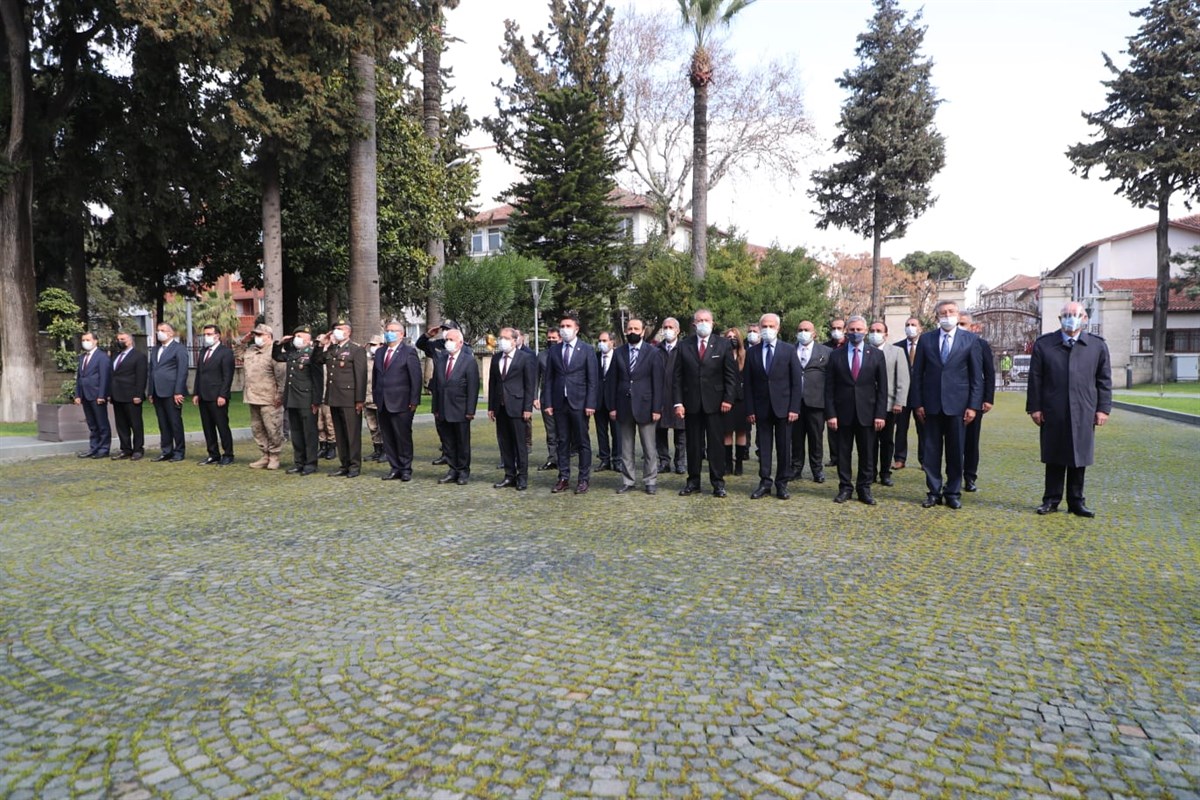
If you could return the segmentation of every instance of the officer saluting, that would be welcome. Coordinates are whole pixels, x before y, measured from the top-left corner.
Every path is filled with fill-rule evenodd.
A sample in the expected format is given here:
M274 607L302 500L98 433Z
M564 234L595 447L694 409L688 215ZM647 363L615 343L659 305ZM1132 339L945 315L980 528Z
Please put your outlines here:
M316 472L318 436L317 431L317 413L323 397L323 373L321 368L324 358L324 350L314 347L311 329L307 326L300 326L292 333L273 345L272 356L274 360L288 363L284 393L284 405L287 410L294 453L295 465L287 470L288 474L308 475Z
M351 340L351 325L340 319L330 332L318 340L325 346L324 357L326 372L325 402L331 410L336 434L336 445L341 467L331 476L352 478L360 475L362 418L366 398L367 380L367 358L365 349Z

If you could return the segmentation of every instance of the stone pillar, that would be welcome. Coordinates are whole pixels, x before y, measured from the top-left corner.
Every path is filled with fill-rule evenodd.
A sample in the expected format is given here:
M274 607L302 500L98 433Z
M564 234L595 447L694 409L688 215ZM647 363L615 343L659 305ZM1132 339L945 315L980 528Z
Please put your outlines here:
M888 342L895 342L904 336L904 325L906 320L913 315L909 295L887 295L884 301L884 322L888 330Z
M1105 292L1097 298L1097 321L1101 328L1100 334L1105 338L1109 349L1111 369L1115 386L1125 386L1124 373L1126 368L1130 363L1133 346L1132 305L1132 293L1127 290Z
M950 301L956 303L960 311L966 311L966 294L967 280L953 279L942 280L937 282L937 302Z
M1040 281L1040 297L1041 333L1045 334L1061 328L1058 317L1063 305L1072 300L1072 289L1073 281L1071 277L1045 278Z

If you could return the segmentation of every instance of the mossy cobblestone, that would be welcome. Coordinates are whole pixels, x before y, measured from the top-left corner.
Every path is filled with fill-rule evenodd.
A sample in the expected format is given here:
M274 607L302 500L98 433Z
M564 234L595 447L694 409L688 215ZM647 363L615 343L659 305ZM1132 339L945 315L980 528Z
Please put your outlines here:
M374 466L355 480L287 476L231 467L51 459L0 465L0 797L554 798L593 797L915 798L919 797L1200 798L1200 486L1196 428L1120 413L1101 431L1087 489L1097 519L1033 515L1042 490L1036 435L1015 395L1004 395L985 421L980 486L959 511L920 508L924 479L917 469L900 470L875 507L833 504L831 484L793 483L791 501L748 499L756 477L731 478L729 499L675 496L681 476L664 476L657 496L615 494L615 473L598 473L588 495L551 495L549 473L535 473L528 492L491 490L496 454L491 426L475 422L475 471L467 487L437 486L432 428L417 428L418 466L413 483L380 482Z

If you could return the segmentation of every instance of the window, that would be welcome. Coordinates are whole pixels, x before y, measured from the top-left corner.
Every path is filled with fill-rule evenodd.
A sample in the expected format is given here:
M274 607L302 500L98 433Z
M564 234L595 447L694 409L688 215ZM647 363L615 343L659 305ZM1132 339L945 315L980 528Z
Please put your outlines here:
M237 300L238 314L241 316L257 316L256 305L253 298L246 299Z
M503 247L503 231L499 228L490 228L488 231L488 252L499 252Z
M1190 329L1169 329L1166 333L1166 353L1200 353L1200 327ZM1152 329L1139 329L1139 352L1146 353L1152 353Z
M473 233L471 237L470 250L472 254L484 252L484 234L478 231Z
M617 227L618 237L631 240L633 237L633 220L629 217L622 217L618 219Z

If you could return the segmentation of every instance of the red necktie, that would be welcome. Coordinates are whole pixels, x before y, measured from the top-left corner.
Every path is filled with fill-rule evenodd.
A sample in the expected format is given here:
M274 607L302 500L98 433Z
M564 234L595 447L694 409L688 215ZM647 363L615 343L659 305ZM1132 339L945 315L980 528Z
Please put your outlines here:
M209 348L205 354L204 361L206 364L210 357L212 352L212 348Z
M453 368L454 358L453 354L448 359L446 371L445 378L449 378Z
M85 356L81 370L81 374L85 372L89 364L92 353L89 351Z
M703 361L707 348L706 343L706 339L701 339L699 345L699 359Z
M391 348L386 351L385 355L384 364L384 371L388 368L391 359L394 352L394 348Z
M509 355L505 354L502 358L501 365L501 376L502 378L506 377L508 367Z
M122 351L118 356L114 365L114 372L120 366L124 358L128 351Z
M856 380L859 374L861 362L861 351L859 347L855 347L853 357L851 370L852 374L852 378Z

